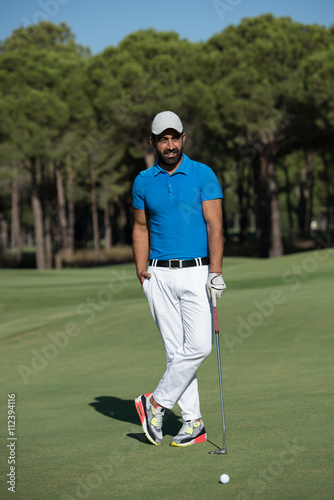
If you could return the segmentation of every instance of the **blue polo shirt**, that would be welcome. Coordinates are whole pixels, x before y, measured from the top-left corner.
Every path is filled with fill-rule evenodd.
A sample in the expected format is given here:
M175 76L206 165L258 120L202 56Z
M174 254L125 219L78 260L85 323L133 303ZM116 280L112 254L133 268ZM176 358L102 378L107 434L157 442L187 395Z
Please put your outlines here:
M212 169L206 165L192 160L183 153L183 159L176 171L171 175L160 167L158 162L152 167L139 173L134 182L132 192L134 208L142 210L148 209L150 216L151 246L150 258L162 260L175 258L180 259L190 259L209 255L208 250L208 242L206 226L202 211L202 201L223 198L222 190L217 178Z

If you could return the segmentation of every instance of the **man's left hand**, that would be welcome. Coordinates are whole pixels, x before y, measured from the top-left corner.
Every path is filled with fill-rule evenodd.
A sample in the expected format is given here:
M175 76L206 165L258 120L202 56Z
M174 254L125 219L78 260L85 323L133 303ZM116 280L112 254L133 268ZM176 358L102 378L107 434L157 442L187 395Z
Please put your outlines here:
M226 285L223 278L221 274L215 273L209 273L209 275L207 281L207 290L209 298L212 302L213 307L216 307L217 301L217 299L221 297L224 292L226 288Z

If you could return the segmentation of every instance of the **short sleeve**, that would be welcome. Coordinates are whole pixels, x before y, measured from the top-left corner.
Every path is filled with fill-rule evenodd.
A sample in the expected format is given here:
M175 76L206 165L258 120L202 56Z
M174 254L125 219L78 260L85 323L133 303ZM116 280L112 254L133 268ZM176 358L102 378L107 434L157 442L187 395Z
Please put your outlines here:
M223 197L222 189L219 183L218 179L216 175L211 168L206 165L202 164L200 168L200 172L199 174L200 178L201 200L202 201L217 199L222 199Z
M143 183L140 173L135 179L132 189L132 203L133 207L142 210L146 209L145 208L144 196Z

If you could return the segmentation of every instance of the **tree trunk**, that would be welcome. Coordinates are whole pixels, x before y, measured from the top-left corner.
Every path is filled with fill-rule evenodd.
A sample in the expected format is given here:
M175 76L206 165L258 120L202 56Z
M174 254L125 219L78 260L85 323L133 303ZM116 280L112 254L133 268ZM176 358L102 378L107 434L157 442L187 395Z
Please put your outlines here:
M286 184L285 188L286 194L286 203L288 216L289 224L289 236L291 240L295 239L295 235L293 217L293 210L291 200L291 185L290 181L289 176L287 161L285 159L283 162L283 169L285 176L285 180Z
M278 188L276 176L276 171L274 162L272 157L270 154L268 164L268 184L270 201L271 229L270 248L269 253L269 257L279 257L283 255L283 250L281 228L281 223L279 206L278 193Z
M250 201L249 191L250 189L250 185L247 185L247 189L246 193L244 188L245 184L245 174L246 168L244 164L241 164L238 174L238 181L237 190L239 206L239 225L240 229L239 236L239 241L241 245L244 245L247 239L248 218L248 214Z
M17 261L21 261L22 251L21 231L20 218L20 197L18 181L18 166L16 162L13 162L12 167L13 180L12 183L12 211L11 234L11 243L12 255Z
M312 151L307 152L306 160L308 168L309 191L309 201L306 219L306 223L305 232L308 237L310 236L311 223L313 216L313 204L314 184L314 180L315 166L314 155Z
M45 268L48 269L52 269L52 243L51 222L51 218L48 207L45 207L44 222L44 233L45 255Z
M3 213L1 211L0 213L0 233L1 251L1 255L5 257L8 253L8 227L7 222Z
M41 167L41 184L40 195L43 213L44 243L45 269L52 269L52 243L51 224L51 220L49 202L47 195L48 182L47 175L47 170L46 165L42 164Z
M331 245L331 220L333 211L332 207L332 203L333 197L331 190L331 185L332 187L330 172L329 157L323 152L322 157L324 168L324 172L326 191L326 232L327 240Z
M118 220L118 197L114 197L110 204L110 208L111 230L111 245L116 245L119 241L119 228L117 218Z
M31 197L32 203L32 207L34 219L34 227L36 250L36 268L40 270L45 268L45 254L44 241L43 218L43 213L41 200L39 194L39 190L37 181L36 168L37 168L36 163L33 163L31 171L32 177L32 192Z
M63 181L60 166L55 164L55 172L57 193L58 211L58 220L60 229L61 243L61 249L63 250L68 247L67 237L68 231L66 213L66 206L64 190L63 185Z
M111 248L111 232L110 213L110 200L107 200L105 205L104 218L105 239L105 249L108 250Z
M92 216L93 232L94 248L95 252L99 252L100 248L99 230L98 223L98 214L97 195L96 182L94 170L92 165L90 165L91 181L91 202Z
M126 213L124 205L123 200L121 200L120 199L119 204L120 221L119 223L120 237L121 243L125 244L125 237L126 217Z
M67 201L68 217L67 240L67 250L72 256L74 252L75 234L75 211L73 193L73 180L74 176L73 171L70 167L67 170Z
M125 211L125 215L126 219L125 223L124 234L125 244L130 245L131 245L132 241L132 235L133 219L132 221L133 212L131 209L131 198L125 198L123 202Z
M246 232L245 236L247 241L248 241L248 234L249 230L251 227L251 199L253 199L253 197L251 193L252 185L252 179L251 170L248 166L248 171L246 179L246 197L245 218L245 232Z
M256 221L256 237L258 245L258 249L259 257L264 258L269 258L271 230L270 203L268 192L267 169L267 158L264 149L256 157L253 162L254 182L255 217Z
M313 152L307 151L305 158L305 162L301 170L300 183L298 193L299 203L298 212L299 232L302 237L309 237L310 233L310 226L313 209L313 200L314 168Z
M26 228L23 233L24 237L23 235L22 240L24 241L25 245L31 248L31 247L35 246L34 238L33 233L31 230Z
M301 237L305 237L306 218L306 214L307 200L309 196L309 193L307 189L307 166L305 162L301 169L300 178L300 182L298 192L299 203L298 206L298 216L299 234Z

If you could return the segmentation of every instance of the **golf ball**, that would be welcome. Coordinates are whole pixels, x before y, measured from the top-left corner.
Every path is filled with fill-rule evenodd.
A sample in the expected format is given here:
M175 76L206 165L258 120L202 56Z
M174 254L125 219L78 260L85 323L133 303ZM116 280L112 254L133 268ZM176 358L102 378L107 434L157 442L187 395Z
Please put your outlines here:
M228 475L226 474L222 474L220 477L220 482L224 484L227 484L228 483L230 479Z

